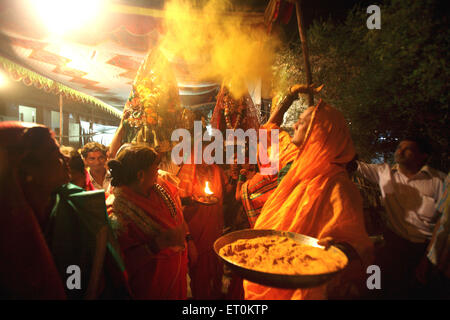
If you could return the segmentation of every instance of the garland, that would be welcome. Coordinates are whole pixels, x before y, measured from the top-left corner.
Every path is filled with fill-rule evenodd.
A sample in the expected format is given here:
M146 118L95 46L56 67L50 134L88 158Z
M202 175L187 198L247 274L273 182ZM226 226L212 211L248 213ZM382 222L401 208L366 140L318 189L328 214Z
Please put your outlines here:
M224 97L224 115L226 124L228 129L232 129L234 130L239 127L241 121L244 108L243 98L239 98L239 105L237 109L237 116L234 125L232 125L230 117L231 113L230 110L230 106L234 112L235 108L235 104L236 106L235 100L230 97L226 94Z
M64 85L40 75L17 64L4 57L0 56L0 68L5 70L11 79L17 82L20 81L27 86L31 86L32 85L38 89L43 90L48 93L51 93L57 95L61 94L64 97L78 102L87 103L97 106L103 109L114 116L120 118L122 113L117 109L103 102L98 99L68 87Z

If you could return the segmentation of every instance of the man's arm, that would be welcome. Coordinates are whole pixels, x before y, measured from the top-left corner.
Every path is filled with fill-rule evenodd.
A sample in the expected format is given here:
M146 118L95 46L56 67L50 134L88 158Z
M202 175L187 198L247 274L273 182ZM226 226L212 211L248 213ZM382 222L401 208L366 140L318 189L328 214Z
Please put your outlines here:
M123 135L125 130L124 131L123 122L123 116L120 123L120 124L118 128L115 133L109 148L109 157L112 159L114 159L116 155L117 152L122 144Z
M380 176L379 172L381 167L381 165L377 164L368 164L360 161L356 161L357 165L357 174L361 176L378 185L380 180Z
M236 188L235 197L236 200L238 201L242 200L241 195L241 190L243 185L247 179L248 171L245 169L241 169L240 172Z

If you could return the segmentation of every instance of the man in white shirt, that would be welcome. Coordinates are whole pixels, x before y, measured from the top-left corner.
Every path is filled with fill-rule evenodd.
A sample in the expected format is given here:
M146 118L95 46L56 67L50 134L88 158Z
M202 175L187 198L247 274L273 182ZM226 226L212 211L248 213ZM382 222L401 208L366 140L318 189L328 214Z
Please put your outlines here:
M383 204L387 215L387 229L384 233L385 244L381 249L377 257L377 263L381 269L382 288L385 298L401 299L410 296L414 280L414 271L423 255L431 237L439 215L435 209L437 202L443 193L445 174L426 165L431 149L429 145L422 137L409 137L402 140L398 146L395 155L396 166L391 167L387 164L368 164L358 161L358 174L379 185Z
M95 142L89 142L81 148L81 153L87 169L90 181L91 181L95 189L102 189L106 191L108 190L111 178L106 169L107 151L106 147L99 143Z

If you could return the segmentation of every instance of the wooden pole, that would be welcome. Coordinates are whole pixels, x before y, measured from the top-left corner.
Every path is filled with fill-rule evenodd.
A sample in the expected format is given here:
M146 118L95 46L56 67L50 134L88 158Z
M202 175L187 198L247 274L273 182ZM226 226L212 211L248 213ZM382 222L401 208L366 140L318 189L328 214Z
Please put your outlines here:
M63 98L61 93L59 96L59 100L60 124L59 140L59 144L62 145L63 126Z
M306 74L307 85L311 85L312 83L312 77L310 65L309 60L309 53L307 43L306 34L304 30L302 17L301 10L301 0L297 0L295 4L296 6L296 11L298 28L301 42L303 55ZM308 100L309 106L315 105L314 104L314 97L312 93L308 93Z

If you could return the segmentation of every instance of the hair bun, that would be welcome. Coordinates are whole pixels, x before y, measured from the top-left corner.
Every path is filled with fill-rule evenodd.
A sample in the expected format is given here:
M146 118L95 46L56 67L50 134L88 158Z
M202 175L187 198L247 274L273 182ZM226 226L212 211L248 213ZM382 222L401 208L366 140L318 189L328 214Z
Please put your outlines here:
M113 159L109 161L108 161L107 165L111 174L111 185L114 186L118 186L122 184L123 184L123 167L122 163L119 160Z

